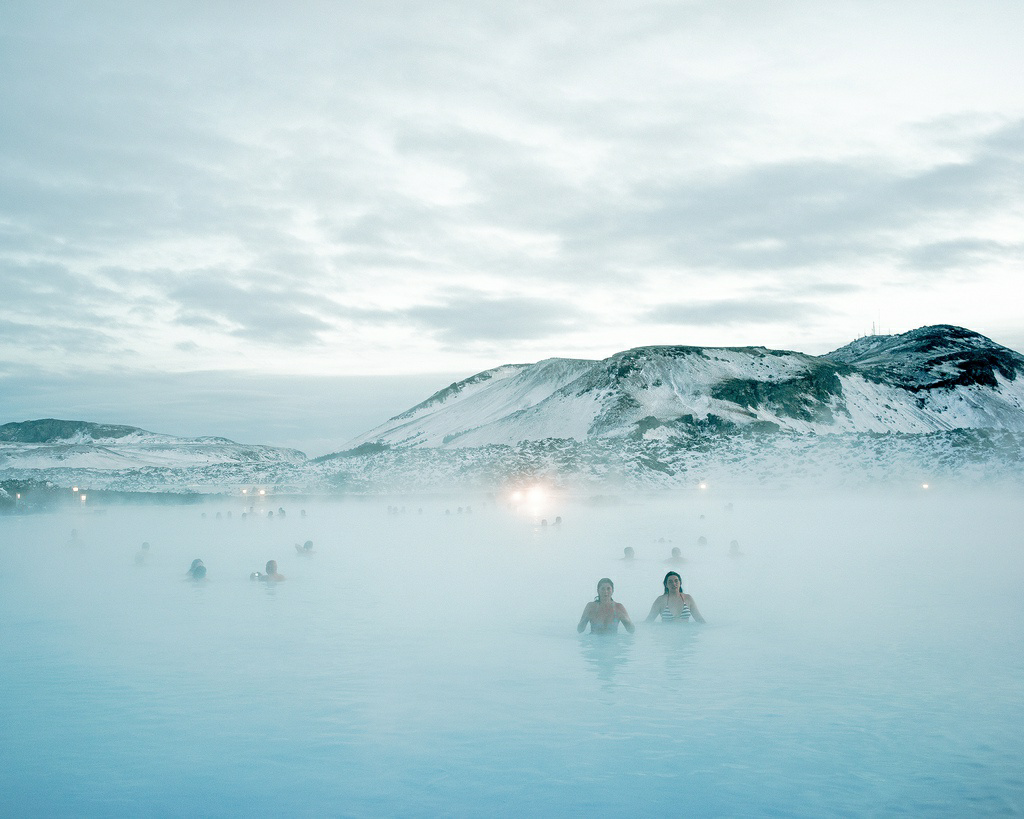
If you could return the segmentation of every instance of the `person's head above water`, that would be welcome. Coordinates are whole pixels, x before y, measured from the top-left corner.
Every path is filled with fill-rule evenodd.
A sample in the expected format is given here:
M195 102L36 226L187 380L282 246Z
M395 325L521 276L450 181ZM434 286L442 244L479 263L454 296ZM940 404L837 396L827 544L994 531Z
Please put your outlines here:
M624 559L630 560L634 558L635 552L633 547L624 547Z
M269 560L266 565L265 570L268 575L276 575L278 567L275 560Z
M597 596L596 600L599 601L606 599L610 600L612 597L614 589L614 583L608 578L606 577L599 580L597 586Z
M204 565L202 559L196 558L191 563L189 571L193 571L198 567Z
M682 584L680 575L674 571L669 571L665 576L663 580L663 585L665 594L673 594L682 591Z
M681 556L681 551L679 547L673 547L671 551L671 556L675 558L677 558Z

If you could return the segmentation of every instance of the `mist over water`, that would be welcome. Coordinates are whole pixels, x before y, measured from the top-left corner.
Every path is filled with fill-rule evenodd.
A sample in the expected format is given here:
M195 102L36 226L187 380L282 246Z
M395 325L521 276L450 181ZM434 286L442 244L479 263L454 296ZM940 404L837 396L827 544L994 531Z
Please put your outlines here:
M972 815L1024 811L1024 653L1022 646L1024 559L1015 497L947 486L871 495L708 490L600 499L552 495L532 505L482 496L322 500L269 499L244 519L241 498L184 506L122 506L0 518L0 727L0 779L8 815L270 814L389 815L647 814L675 809L702 815L881 813ZM576 634L575 626L602 576L610 576L638 631L611 638ZM678 570L708 625L642 625L668 569ZM248 580L272 558L288 580L277 585ZM204 582L186 581L185 571L196 556L209 568ZM686 563L667 565L671 547L679 547ZM314 554L297 555L294 544L313 540ZM135 563L142 541L152 544L146 560ZM634 547L636 560L621 561L625 546ZM729 557L733 538L743 554Z

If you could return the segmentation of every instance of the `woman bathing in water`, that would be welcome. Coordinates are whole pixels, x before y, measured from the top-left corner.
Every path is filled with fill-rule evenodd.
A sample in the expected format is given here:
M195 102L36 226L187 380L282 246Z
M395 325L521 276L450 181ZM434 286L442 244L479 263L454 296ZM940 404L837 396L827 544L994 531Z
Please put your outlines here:
M602 578L598 583L597 588L598 596L594 601L587 604L577 628L578 632L583 633L589 622L592 634L611 634L616 632L620 621L627 631L631 633L636 629L623 605L612 600L614 587L612 581L607 578Z
M662 622L687 622L691 618L700 623L706 622L699 612L693 599L689 594L683 593L680 575L674 571L669 571L663 581L664 593L656 598L647 617L645 622L652 622L660 615Z

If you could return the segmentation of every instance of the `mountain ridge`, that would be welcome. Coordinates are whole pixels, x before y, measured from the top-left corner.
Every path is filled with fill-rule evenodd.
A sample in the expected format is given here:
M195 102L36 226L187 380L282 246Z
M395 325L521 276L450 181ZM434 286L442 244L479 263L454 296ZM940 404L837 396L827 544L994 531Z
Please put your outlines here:
M1024 428L1024 357L973 331L952 325L932 325L894 336L866 336L823 356L760 347L643 346L623 351L601 360L547 359L532 365L502 365L453 384L410 409L348 442L342 452L370 444L401 448L499 445L554 438L631 437L641 425L649 431L688 418L712 423L753 424L804 433L873 432L927 433L960 428Z
M708 348L682 345L642 346L598 360L548 358L533 364L501 365L447 386L334 453L310 459L296 450L236 443L223 438L178 438L126 426L43 419L0 426L0 482L21 481L137 492L230 493L258 485L272 492L376 492L496 489L538 481L579 490L690 488L708 477L720 485L793 486L865 486L962 480L968 483L1024 484L1024 356L972 331L950 325L935 325L896 335L863 337L824 356L755 346Z

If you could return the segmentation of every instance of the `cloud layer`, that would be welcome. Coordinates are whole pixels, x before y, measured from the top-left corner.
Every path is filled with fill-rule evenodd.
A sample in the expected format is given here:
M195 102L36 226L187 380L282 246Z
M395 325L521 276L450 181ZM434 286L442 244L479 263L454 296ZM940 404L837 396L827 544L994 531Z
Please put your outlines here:
M161 8L126 4L5 4L0 49L0 290L0 369L30 365L42 372L235 370L300 375L459 372L558 355L596 357L645 343L760 344L821 354L876 326L897 332L928 323L961 323L1020 350L1024 337L1016 309L1005 297L1024 261L1024 96L1018 81L1024 65L1012 33L1024 28L1024 7L1013 2L950 3L809 3L659 2L538 4L257 4L243 14L226 6Z

